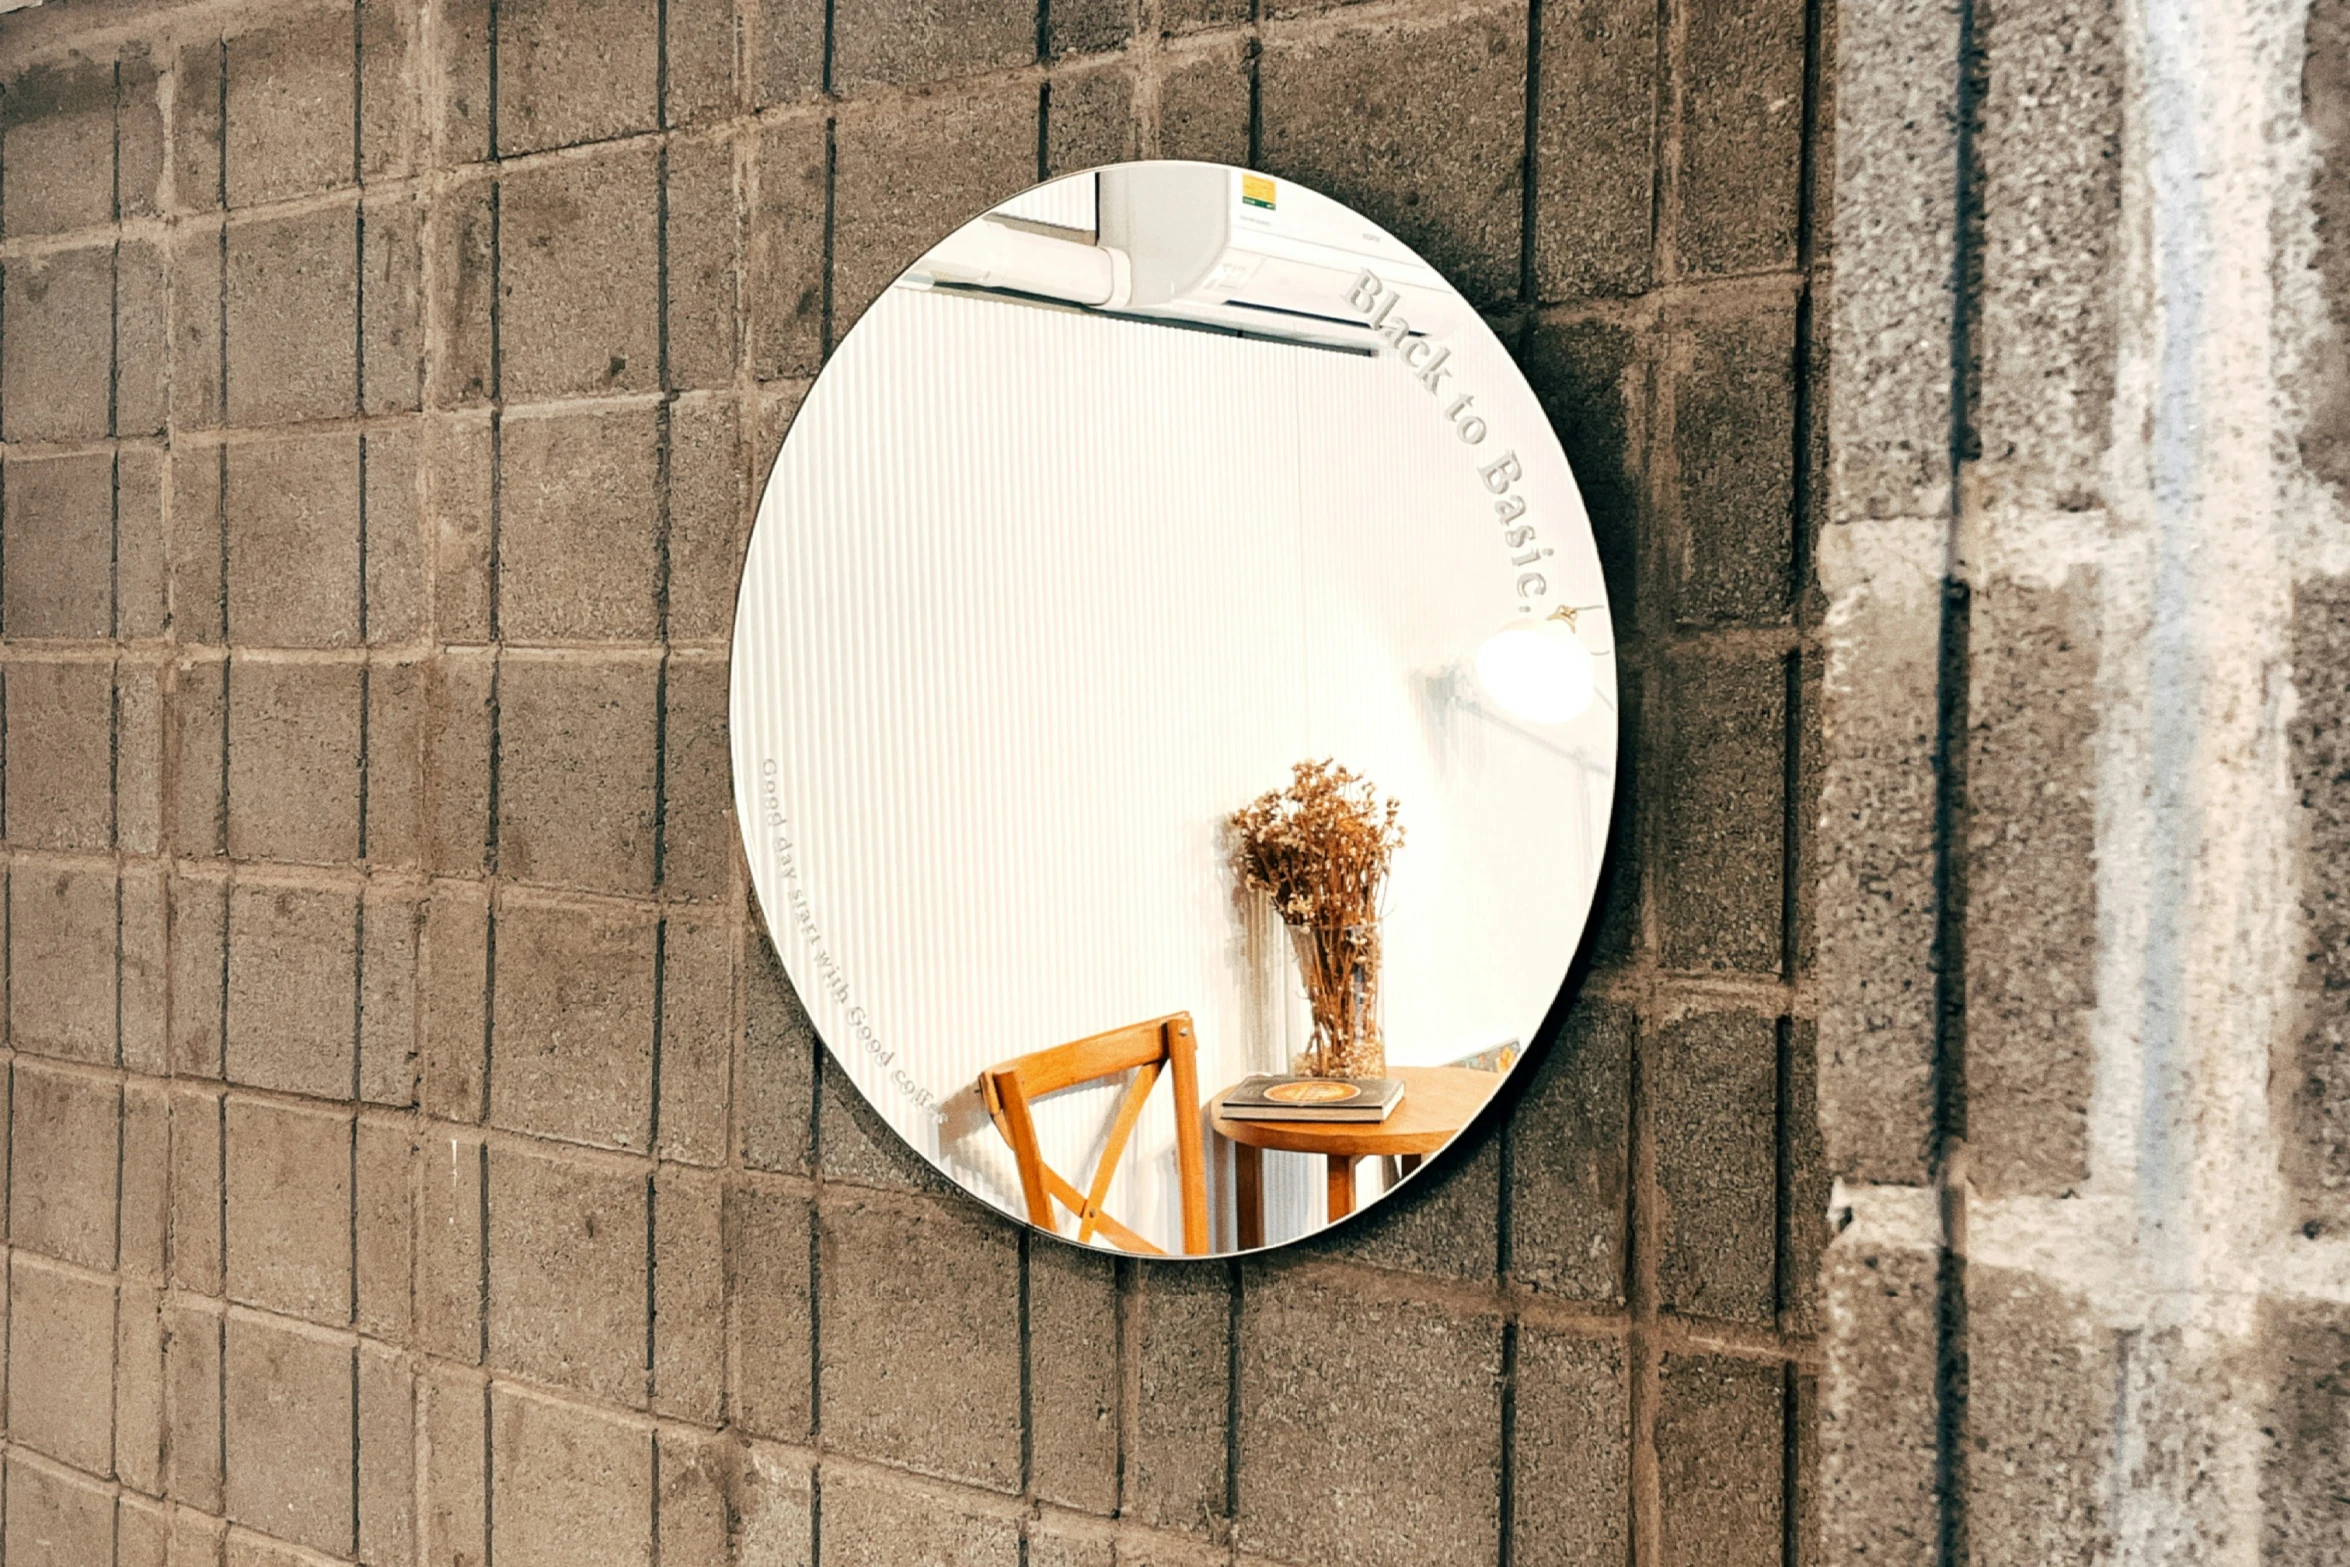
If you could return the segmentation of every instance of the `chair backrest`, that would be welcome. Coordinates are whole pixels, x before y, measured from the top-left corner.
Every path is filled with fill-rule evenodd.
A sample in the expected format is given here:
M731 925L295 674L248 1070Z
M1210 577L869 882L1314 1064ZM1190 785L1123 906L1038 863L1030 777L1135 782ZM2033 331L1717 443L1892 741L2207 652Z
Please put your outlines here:
M1206 1254L1210 1245L1194 1029L1188 1013L1177 1013L1018 1057L984 1070L978 1084L990 1115L1015 1154L1030 1222L1056 1232L1055 1199L1077 1217L1079 1242L1091 1242L1097 1233L1128 1251L1159 1253L1163 1250L1102 1211L1102 1204L1143 1107L1163 1068L1171 1073L1185 1253ZM1047 1094L1130 1070L1136 1074L1120 1104L1088 1190L1084 1193L1042 1161L1030 1105Z

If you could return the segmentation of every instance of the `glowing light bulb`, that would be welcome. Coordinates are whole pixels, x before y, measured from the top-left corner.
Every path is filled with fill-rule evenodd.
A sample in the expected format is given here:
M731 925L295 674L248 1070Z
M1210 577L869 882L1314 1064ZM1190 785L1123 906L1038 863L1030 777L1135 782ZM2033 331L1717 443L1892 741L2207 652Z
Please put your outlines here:
M1499 705L1517 717L1536 723L1555 724L1574 719L1589 707L1595 695L1595 660L1575 629L1571 611L1562 611L1537 622L1515 622L1492 634L1479 649L1473 661L1480 684Z

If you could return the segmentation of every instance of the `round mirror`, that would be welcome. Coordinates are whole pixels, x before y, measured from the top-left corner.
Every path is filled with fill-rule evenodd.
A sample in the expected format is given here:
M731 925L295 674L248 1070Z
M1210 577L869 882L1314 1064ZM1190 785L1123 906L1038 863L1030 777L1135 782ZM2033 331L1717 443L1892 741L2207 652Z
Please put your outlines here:
M772 941L839 1069L911 1148L976 1196L1075 1243L1140 1252L1227 1254L1305 1236L1405 1183L1497 1093L1557 998L1589 913L1611 812L1617 726L1612 627L1584 506L1538 401L1477 311L1411 250L1357 213L1294 183L1219 165L1146 161L1051 181L969 222L922 257L858 321L804 401L765 487L739 596L730 687L735 787L751 872Z

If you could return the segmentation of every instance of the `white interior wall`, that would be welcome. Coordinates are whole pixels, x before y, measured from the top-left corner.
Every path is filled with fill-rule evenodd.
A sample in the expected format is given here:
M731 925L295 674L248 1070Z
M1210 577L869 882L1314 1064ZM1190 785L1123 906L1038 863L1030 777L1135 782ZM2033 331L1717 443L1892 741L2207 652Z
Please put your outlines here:
M793 875L769 842L753 863L769 925L816 1023L854 1081L916 1148L993 1202L1018 1208L1013 1164L968 1088L990 1062L1173 1010L1197 1020L1203 1095L1285 1061L1304 1036L1304 1005L1281 931L1235 896L1219 832L1225 816L1308 756L1333 755L1402 800L1409 838L1391 878L1383 996L1391 1062L1439 1062L1533 1033L1572 956L1603 844L1613 760L1612 710L1539 738L1457 702L1456 667L1518 604L1474 463L1401 364L943 293L893 288L859 325L802 410L765 496L745 581L735 685L738 787L781 808ZM1113 1189L1112 1211L1170 1249L1180 1236L1171 1122L1161 1090ZM1038 1118L1048 1160L1083 1186L1120 1086L1061 1095ZM1578 603L1598 602L1598 570L1571 486L1552 445L1547 532ZM1299 1157L1268 1158L1268 1236L1277 1240L1320 1223L1320 1173ZM1212 1158L1217 1245L1232 1245L1227 1157Z

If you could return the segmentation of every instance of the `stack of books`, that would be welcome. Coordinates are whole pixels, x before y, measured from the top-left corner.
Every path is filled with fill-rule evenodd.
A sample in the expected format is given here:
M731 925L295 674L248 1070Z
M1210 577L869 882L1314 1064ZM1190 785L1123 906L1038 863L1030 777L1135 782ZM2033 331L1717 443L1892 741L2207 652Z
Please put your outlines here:
M1394 1078L1344 1079L1262 1074L1249 1076L1222 1097L1218 1111L1228 1119L1306 1122L1381 1122L1402 1100L1405 1084Z

